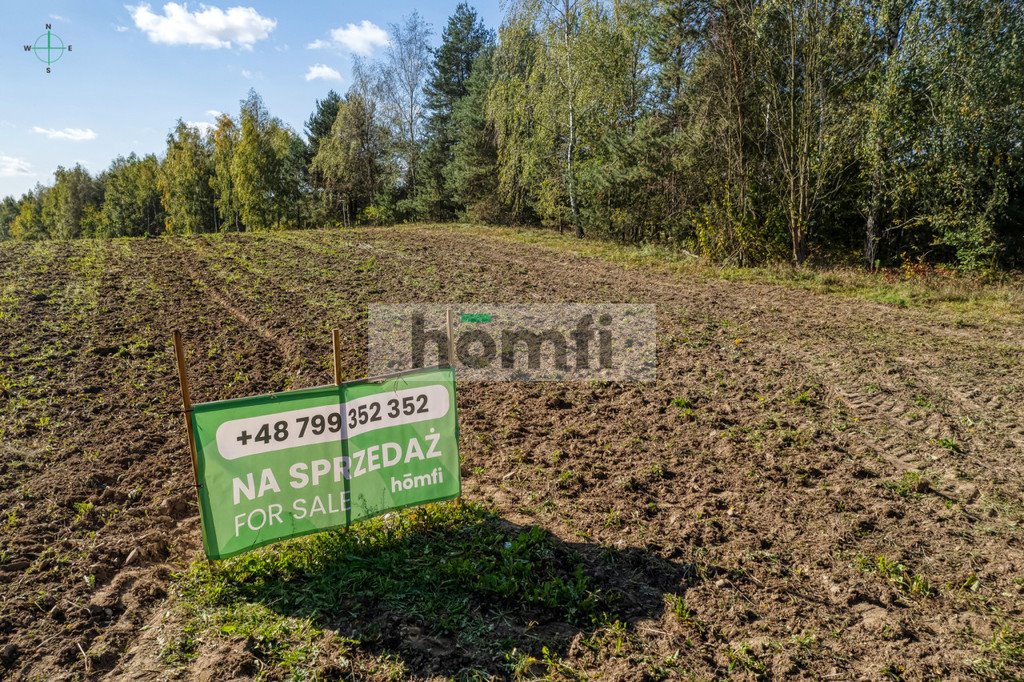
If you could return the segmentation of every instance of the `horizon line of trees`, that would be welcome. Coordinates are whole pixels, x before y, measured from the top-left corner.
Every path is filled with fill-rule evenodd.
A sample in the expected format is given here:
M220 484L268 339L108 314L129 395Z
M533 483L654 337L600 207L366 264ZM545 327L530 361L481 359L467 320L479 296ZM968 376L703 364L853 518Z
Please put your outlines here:
M270 114L259 95L251 89L237 116L221 115L206 133L179 120L162 155L120 156L95 177L80 165L57 168L53 184L0 200L0 239L108 237L461 220L495 224L535 224L628 243L666 243L715 260L745 265L773 260L859 262L870 268L911 260L954 263L966 269L1024 266L1024 13L1014 0L513 0L496 35L467 3L459 4L442 31L439 47L431 48L431 27L415 12L389 29L391 43L377 61L354 60L351 85L343 96L331 90L315 107L301 134Z

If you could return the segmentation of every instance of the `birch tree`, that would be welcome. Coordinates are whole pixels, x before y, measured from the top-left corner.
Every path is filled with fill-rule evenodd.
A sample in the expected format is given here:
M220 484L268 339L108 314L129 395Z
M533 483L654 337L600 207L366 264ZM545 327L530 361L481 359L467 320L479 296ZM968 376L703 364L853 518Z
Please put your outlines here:
M390 42L379 65L379 91L386 115L390 120L396 133L394 142L401 167L404 193L408 197L415 196L417 164L422 144L422 132L425 109L424 100L424 84L430 70L430 50L429 43L431 29L418 12L414 11L400 24L391 24L389 28Z

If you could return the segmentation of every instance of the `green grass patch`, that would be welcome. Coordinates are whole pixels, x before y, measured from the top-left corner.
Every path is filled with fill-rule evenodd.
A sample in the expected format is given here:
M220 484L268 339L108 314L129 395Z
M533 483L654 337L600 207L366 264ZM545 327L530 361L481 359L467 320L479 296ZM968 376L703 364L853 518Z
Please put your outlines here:
M504 228L476 225L447 226L430 224L429 228L450 229L577 253L630 267L655 268L696 276L760 284L773 284L862 299L902 308L939 308L953 315L960 327L978 321L1012 318L1016 322L1024 321L1024 291L1019 273L992 272L979 275L959 272L941 266L934 268L920 266L886 269L879 272L869 272L861 268L846 266L825 267L793 266L783 263L744 268L714 264L683 249L658 244L630 245L591 239L580 240L568 234L533 228Z
M335 637L332 646L343 649L363 645L402 651L402 630L411 627L480 655L480 661L501 661L503 651L541 649L527 634L529 623L560 621L580 628L604 621L611 604L584 569L581 557L541 528L513 526L480 505L448 503L417 508L360 523L348 529L294 540L221 562L198 562L177 579L178 602L187 636L164 654L169 662L187 662L199 649L197 642L213 637L245 638L247 646L269 669L291 674L314 665L325 638Z
M901 497L908 498L918 498L931 489L929 481L918 472L908 471L903 474L898 480L885 483L883 485Z

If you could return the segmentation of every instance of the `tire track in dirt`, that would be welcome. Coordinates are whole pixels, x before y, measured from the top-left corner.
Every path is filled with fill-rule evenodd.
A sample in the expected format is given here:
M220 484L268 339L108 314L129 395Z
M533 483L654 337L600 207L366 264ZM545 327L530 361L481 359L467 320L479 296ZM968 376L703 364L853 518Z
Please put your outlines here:
M215 269L211 267L205 243L197 238L190 246L194 247L189 251L185 251L180 244L175 243L179 250L179 263L195 287L247 329L275 349L288 367L295 367L301 362L296 343L288 338L281 339L280 330L273 330L232 302L221 290L221 286L211 284L209 280L219 279L223 285L223 279ZM205 276L201 276L194 263L197 257L202 261Z
M802 362L814 375L816 383L829 387L829 393L860 419L860 430L874 442L876 451L904 472L918 469L931 463L897 441L906 434L909 425L916 421L909 417L915 410L905 397L894 394L891 390L878 390L872 395L865 395L862 382L858 388L852 388L863 375L846 376L844 387L837 387L834 367L825 366L821 359L827 355L828 346L812 345L799 334L789 333L785 343L779 343L779 350ZM941 436L962 434L956 418L929 414L929 423L924 435L933 440ZM855 346L849 338L861 336L855 329L868 326L879 313L871 309L868 320L856 320L844 332L847 336L845 344L833 336L831 348L854 350ZM881 375L894 366L918 374L917 364L891 354L877 359ZM836 365L851 367L858 366L858 355L847 351ZM999 466L986 462L973 462L981 474L994 471ZM952 475L944 468L940 474L945 477L949 492L957 492ZM790 327L779 318L768 325L777 333ZM1010 460L1002 460L1009 473L1019 473ZM959 343L966 332L955 332L953 340ZM864 427L877 426L873 434ZM994 381L1005 381L1005 377L997 377ZM923 329L914 329L919 334L925 334ZM811 328L804 336L815 333ZM878 307L873 304L864 304L870 307ZM800 349L799 354L794 353L794 349Z
M839 374L843 380L836 382L837 372L821 364L821 354L804 347L802 361L823 381L832 381L831 393L859 420L858 430L874 442L876 451L886 458L906 463L908 471L928 471L941 491L955 499L962 498L961 472L968 471L970 478L1001 483L1022 476L1021 461L1013 456L990 456L1020 445L1005 440L1006 425L1014 419L1011 413L997 414L985 423L975 423L970 416L972 412L977 416L983 410L979 404L964 399L954 386L958 379L948 373L938 380L928 361L920 362L907 357L907 352L887 354L875 361L876 367L863 374ZM987 376L981 371L977 371L978 381L1000 382L1008 386L1013 380L1006 376ZM856 356L848 353L839 366L856 368ZM927 356L931 350L923 347L920 352Z
M750 315L744 306L730 305L733 315L750 323L761 321L776 334L781 333L787 338L777 345L778 350L801 362L813 373L816 383L828 387L830 394L865 425L877 424L880 432L892 432L903 435L915 420L909 419L916 406L890 391L877 391L873 396L864 394L863 385L853 389L852 385L860 375L846 376L844 388L836 386L835 367L823 365L821 358L842 349L848 349L837 364L841 367L859 365L854 339L861 340L863 329L881 328L885 322L893 327L886 332L890 336L926 338L931 342L917 349L926 352L936 352L934 336L951 345L950 355L967 342L981 351L991 342L966 329L936 327L934 322L911 318L909 330L906 320L894 319L892 309L883 305L844 299L797 290L782 290L756 285L707 282L679 284L662 275L645 273L640 282L632 271L623 270L623 280L635 280L627 285L630 297L643 290L646 301L654 293L657 301L694 308L694 288L717 289L714 306L720 309L749 290L756 295L767 289L784 299L785 307L761 308L765 312L785 313L773 319ZM555 274L539 254L556 260L558 270L571 268L580 274L606 265L594 259L565 254L540 247L524 247L495 238L490 239L502 246L501 258L515 263L523 270L546 270L537 279L551 282ZM928 465L929 461L879 432L871 436L880 454L905 472ZM844 327L812 346L812 337L821 336L825 329L815 327L819 315L805 312L808 305L842 306L851 317ZM962 435L958 420L930 414L925 436L933 440L941 436ZM879 367L896 366L922 379L919 363L890 354L876 359ZM994 385L1011 383L1006 375L986 377L978 372L970 382L989 381ZM456 250L461 245L449 232L432 233L447 243ZM995 472L999 467L993 463L973 462L982 472ZM1008 476L1024 473L1013 466L1011 458L1003 468ZM704 301L698 301L705 316L712 313ZM1024 429L1012 429L1015 443L1020 447L1019 432ZM929 380L926 387L934 393L937 383ZM1018 345L1017 355L1024 360L1024 351ZM663 296L665 289L675 291L676 295ZM977 410L982 406L967 404ZM533 249L529 256L521 253Z
M202 249L206 272L213 274L226 284L229 272L244 279L259 293L257 298L247 297L245 302L238 306L253 323L285 338L284 344L289 351L288 359L290 374L306 385L324 385L333 381L330 365L330 331L333 326L341 327L343 342L362 350L366 347L364 323L358 306L346 300L345 310L338 311L336 291L355 286L357 293L369 284L351 276L341 281L344 271L326 278L304 266L300 256L308 252L270 234L266 237L264 246L272 249L274 254L262 259L268 264L265 271L257 270L247 258L241 257L230 241L216 257L217 265L210 265L213 244L204 241ZM343 369L353 378L365 375L358 367L359 363L350 363L350 353L343 353ZM342 324L339 320L342 316L360 321L360 329L354 330L352 324ZM276 314L281 321L276 324L268 321ZM318 295L317 292L330 292L330 296ZM291 287L284 282L296 282ZM359 294L355 298L360 301L363 296Z

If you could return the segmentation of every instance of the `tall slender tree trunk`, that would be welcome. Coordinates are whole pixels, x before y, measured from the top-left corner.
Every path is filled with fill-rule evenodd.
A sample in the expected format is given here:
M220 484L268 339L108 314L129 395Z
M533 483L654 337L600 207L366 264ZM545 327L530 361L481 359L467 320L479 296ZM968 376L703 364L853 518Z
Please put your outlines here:
M567 146L567 186L571 211L573 219L576 238L583 238L584 234L583 227L580 220L579 209L576 194L574 171L575 133L575 114L571 96L570 97L568 121L569 119L569 138Z
M881 211L882 207L881 194L881 173L876 159L875 166L872 172L872 183L865 227L865 238L864 249L865 267L869 270L874 270L879 257L879 249L881 237Z
M882 164L885 153L885 143L879 127L879 121L885 114L880 108L885 100L879 101L880 94L876 94L872 110L872 162L871 185L867 208L867 216L865 226L864 263L867 270L875 270L879 260L883 228L882 224L884 203ZM885 26L883 50L880 67L880 80L883 84L889 76L889 71L896 54L900 51L906 23L913 12L917 2L908 2L898 16L890 19L890 23Z
M563 0L563 38L566 55L566 73L568 121L568 135L566 155L566 183L576 238L584 238L584 231L580 219L578 200L576 194L575 171L574 167L576 142L575 87L573 69L573 59L571 27L572 16L574 11L569 0Z
M732 77L732 93L735 117L734 122L732 157L729 164L730 176L727 185L730 207L725 218L729 248L736 248L738 265L746 266L746 245L737 228L737 215L741 226L748 217L748 203L747 194L748 176L745 151L746 142L745 79L733 26L729 12L725 11L722 17L726 49ZM735 209L731 206L734 193L737 200Z

